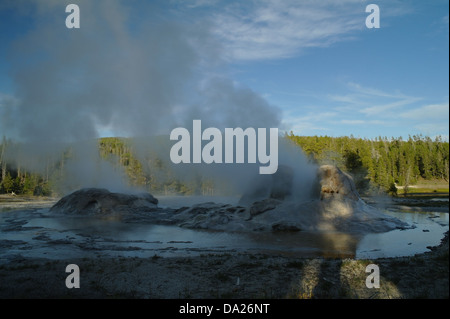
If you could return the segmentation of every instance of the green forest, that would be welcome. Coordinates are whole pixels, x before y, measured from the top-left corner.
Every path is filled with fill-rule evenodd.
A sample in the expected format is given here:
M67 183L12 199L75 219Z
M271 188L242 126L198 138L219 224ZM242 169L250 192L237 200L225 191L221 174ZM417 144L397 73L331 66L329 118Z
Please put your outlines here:
M333 164L352 175L358 189L362 193L382 192L397 195L397 186L402 186L405 191L411 186L424 181L436 180L449 184L449 143L444 141L439 137L432 139L426 136L418 135L411 136L407 139L379 137L373 140L351 137L297 136L291 133L283 137L300 146L310 161L319 164ZM217 194L217 185L207 178L196 174L189 179L180 180L170 166L160 159L156 152L148 152L145 157L137 156L133 141L126 138L102 138L97 141L100 158L124 169L130 185L145 189L154 194L178 194L191 195L195 194L210 195ZM71 157L71 150L69 146L58 158L36 158L35 160L45 164L38 172L25 169L26 165L18 160L8 160L8 150L17 149L18 145L3 137L0 147L0 193L13 193L18 195L55 196L59 195L61 182L64 178L64 166Z
M414 185L421 181L437 180L448 184L449 178L449 143L443 141L440 136L433 140L429 137L420 135L409 136L408 140L396 138L379 137L373 140L351 137L340 137L296 136L291 133L287 137L302 148L311 160L319 164L333 164L346 171L352 175L359 191L363 193L368 190L385 192L396 195L396 186L402 186L406 189L410 186Z

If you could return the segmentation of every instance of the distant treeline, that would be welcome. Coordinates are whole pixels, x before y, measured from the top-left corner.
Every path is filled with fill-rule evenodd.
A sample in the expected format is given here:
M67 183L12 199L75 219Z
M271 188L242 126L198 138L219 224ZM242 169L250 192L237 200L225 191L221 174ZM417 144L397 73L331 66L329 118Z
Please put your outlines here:
M438 137L434 139L420 135L409 137L407 141L400 138L377 138L373 140L351 137L297 136L291 134L284 136L301 147L310 160L318 164L334 164L353 175L358 188L361 192L374 190L395 193L396 185L407 186L416 184L420 179L449 181L449 144ZM170 166L159 158L157 152L148 151L145 156L138 156L131 140L124 138L102 138L98 140L99 157L113 164L124 168L131 186L137 186L154 194L181 194L190 195L195 194L212 195L217 192L218 186L209 179L195 173L187 179L180 180ZM9 193L45 196L58 194L61 189L61 183L64 179L64 167L71 154L70 147L56 158L28 158L27 161L40 161L40 173L25 170L26 165L18 160L12 162L7 160L7 151L17 145L3 138L0 148L0 193Z
M379 137L373 140L350 137L304 136L296 136L291 133L287 137L301 147L311 160L319 164L334 164L353 175L360 191L364 191L374 187L380 190L395 193L397 186L407 186L416 184L420 179L431 180L435 179L449 181L449 143L444 141L438 136L433 141L430 137L419 135L410 136L407 140L400 138Z
M46 167L45 171L33 172L23 168L23 164L21 160L12 160L11 157L14 158L10 153L14 153L18 149L17 144L3 137L3 138L0 144L0 193L9 193L42 196L50 196L54 190L54 182L57 181L61 174L57 174L63 169L63 161L64 153L56 163L51 163L50 158L46 158ZM29 159L25 162L36 161L40 161L43 159L36 158L32 159Z
M196 194L203 195L214 195L214 184L211 180L197 174L193 174L189 179L184 178L180 179L167 162L163 161L157 151L149 149L145 149L145 153L138 156L134 145L133 140L125 138L103 138L99 140L99 149L101 158L124 167L129 180L130 185L139 187L147 190L153 194L175 194L192 195ZM167 144L167 139L164 137L156 137L154 141L157 145ZM169 149L165 152L169 155Z
M170 166L159 157L157 152L146 150L145 155L138 157L132 138L102 138L98 140L99 158L110 163L115 167L123 168L128 179L128 185L148 191L153 194L177 194L192 195L196 194L207 195L213 195L217 187L211 180L197 174L191 174L188 179L180 179ZM72 156L72 150L70 146L58 157L54 156L22 159L23 157L6 156L8 149L14 153L20 153L21 146L3 138L0 148L0 193L8 193L41 196L61 195L66 189L65 184L65 168ZM39 167L39 173L25 170L30 164L35 167ZM159 138L154 141L160 143Z

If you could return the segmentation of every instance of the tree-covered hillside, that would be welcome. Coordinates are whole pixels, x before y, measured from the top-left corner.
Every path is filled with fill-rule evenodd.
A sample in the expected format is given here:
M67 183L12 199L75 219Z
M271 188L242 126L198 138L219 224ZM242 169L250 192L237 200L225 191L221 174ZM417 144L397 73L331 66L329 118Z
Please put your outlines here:
M334 164L353 175L358 188L362 192L371 190L395 193L396 185L409 186L423 180L440 180L449 182L449 143L439 138L433 139L422 136L413 136L406 140L399 138L379 138L372 140L350 137L306 136L296 136L291 134L284 137L299 145L310 159L318 164ZM150 149L144 155L138 154L135 141L124 138L100 138L98 142L99 158L107 161L114 166L124 168L130 186L137 186L154 194L201 194L206 195L217 194L219 186L214 184L211 180L197 173L181 180L173 169L159 157L157 152ZM0 147L0 193L9 193L33 195L56 195L61 191L60 186L65 177L65 166L72 155L70 145L60 155L35 158L8 157L12 150L18 153L19 145L3 138ZM40 166L39 171L26 169L34 166ZM41 165L31 165L33 161Z
M392 138L380 137L373 140L350 137L340 137L296 136L291 133L287 137L301 147L306 154L314 161L320 164L331 163L350 173L354 176L360 190L366 190L368 186L377 187L381 190L395 192L395 185L408 186L416 184L420 180L442 180L449 181L449 143L444 141L438 136L434 141L429 137L419 135L411 136L406 140L399 138Z

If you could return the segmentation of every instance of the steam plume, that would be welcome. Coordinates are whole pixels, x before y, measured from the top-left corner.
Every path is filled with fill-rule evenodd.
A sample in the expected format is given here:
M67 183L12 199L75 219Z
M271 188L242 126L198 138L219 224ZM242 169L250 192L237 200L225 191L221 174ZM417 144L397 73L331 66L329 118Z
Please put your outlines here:
M144 7L145 17L120 1L109 0L105 1L78 1L81 11L81 29L68 29L64 27L65 7L71 1L40 1L32 2L33 13L36 26L13 44L10 50L9 60L15 91L15 100L4 107L1 116L7 134L13 132L15 137L28 146L21 151L23 157L34 157L51 152L58 153L69 143L94 140L107 132L113 133L117 136L147 137L159 134L169 134L172 129L179 126L189 127L193 119L201 119L205 126L224 127L281 127L281 111L253 91L234 82L227 75L215 76L223 69L223 50L208 22L184 23L168 18L161 9L149 4ZM107 167L98 170L87 164L94 157L95 147L75 147L76 156L80 161L72 163L68 176L78 177L74 184L86 186L96 185L108 175L117 182L122 179L122 172L106 173ZM11 6L20 11L27 4L11 2ZM153 147L144 143L141 147ZM168 152L162 155L168 159Z

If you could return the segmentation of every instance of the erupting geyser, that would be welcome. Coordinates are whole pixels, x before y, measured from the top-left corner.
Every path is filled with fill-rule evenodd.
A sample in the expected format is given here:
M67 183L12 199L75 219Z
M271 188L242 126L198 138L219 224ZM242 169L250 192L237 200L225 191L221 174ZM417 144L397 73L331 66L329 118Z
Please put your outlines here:
M157 207L157 200L149 194L142 195L129 195L110 193L105 190L90 189L78 191L61 199L51 210L70 214L112 216L126 216L125 221L145 221L158 224L171 224L189 228L247 232L258 231L336 231L357 234L384 232L399 228L409 228L407 224L368 205L361 199L350 176L334 166L325 165L318 168L316 179L311 187L311 193L306 197L295 197L295 170L288 166L281 166L278 172L269 178L264 175L258 183L259 187L243 195L238 206L208 202L178 209L165 209Z

